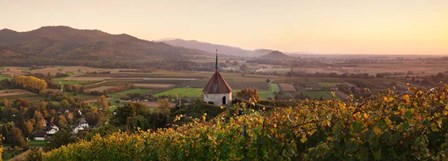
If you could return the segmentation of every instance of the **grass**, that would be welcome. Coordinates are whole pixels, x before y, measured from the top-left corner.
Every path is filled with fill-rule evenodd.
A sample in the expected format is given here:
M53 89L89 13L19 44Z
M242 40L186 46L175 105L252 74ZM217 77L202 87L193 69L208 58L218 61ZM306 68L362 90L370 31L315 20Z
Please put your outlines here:
M261 98L262 99L267 100L265 99L272 98L272 100L275 96L275 93L271 92L273 91L267 90L261 90L260 89L259 94Z
M321 99L319 98L326 99L333 99L333 96L330 91L303 91L304 96L306 96L312 99Z
M142 89L136 88L138 89L131 89L119 92L108 94L108 96L113 98L118 99L129 94L146 94L152 91L148 89Z
M3 160L7 161L8 160L12 158L13 158L14 152L12 151L4 151L3 154Z
M200 97L202 93L202 88L174 88L157 94L156 93L156 97L165 95L166 96L176 96L176 95L180 97Z
M10 76L0 74L0 80L9 79L11 79L11 77L8 77Z
M329 88L334 87L342 83L327 82L322 82L317 84L320 84L318 85L324 88Z
M270 86L270 91L273 92L279 92L280 90L280 88L278 84L271 83Z
M45 147L47 143L46 141L32 140L29 142L31 147Z
M58 84L60 83L64 85L86 85L98 82L100 81L90 81L74 80L65 80L66 77L60 77L62 78L57 78L53 79L53 83L54 82Z
M269 86L269 90L265 90L261 89L261 91L259 88L259 94L261 98L265 100L269 98L273 99L275 98L275 94L278 92L280 92L280 86L279 88L278 84L274 83L270 83Z

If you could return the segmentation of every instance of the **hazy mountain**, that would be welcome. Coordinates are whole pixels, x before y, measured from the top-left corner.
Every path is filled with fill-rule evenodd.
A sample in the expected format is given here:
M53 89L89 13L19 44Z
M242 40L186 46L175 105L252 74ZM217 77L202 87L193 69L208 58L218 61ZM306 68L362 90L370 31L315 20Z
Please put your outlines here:
M37 65L62 64L73 65L90 65L89 63L105 64L112 63L127 63L131 62L139 64L143 64L160 63L160 60L171 61L182 61L187 60L186 57L190 57L194 55L199 55L210 54L203 51L172 46L161 42L155 42L142 40L132 36L124 34L113 35L97 30L81 30L63 26L49 26L26 32L18 32L7 29L0 30L0 63L6 65L23 65L33 63Z
M220 54L238 56L252 56L252 51L230 46L215 44L203 42L201 42L194 40L190 40L175 39L171 40L166 40L162 41L162 42L175 46L187 48L196 49L212 53L216 53L216 48Z
M279 51L272 51L267 54L260 57L262 59L280 60L290 59L294 57L285 54Z
M276 50L266 49L257 49L253 51L257 57L265 55L270 53L271 52L275 51Z

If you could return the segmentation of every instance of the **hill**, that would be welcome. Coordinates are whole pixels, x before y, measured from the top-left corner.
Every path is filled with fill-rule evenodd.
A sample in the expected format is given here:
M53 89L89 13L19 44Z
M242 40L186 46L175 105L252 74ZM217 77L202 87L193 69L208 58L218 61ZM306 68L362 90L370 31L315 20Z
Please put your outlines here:
M77 65L100 66L114 65L115 67L131 65L148 65L157 66L162 59L165 62L185 61L190 57L196 55L203 55L208 53L203 51L172 46L161 42L155 42L143 40L126 34L111 34L97 30L80 30L65 26L49 26L26 32L18 32L7 29L0 30L0 64L5 65Z
M448 104L447 100L448 90L448 85L428 90L423 90L410 87L405 94L398 94L391 91L368 98L346 102L337 100L327 101L307 100L296 102L296 107L284 108L276 108L269 111L248 109L244 108L243 115L236 116L238 109L228 109L216 118L206 122L206 114L202 119L186 125L152 131L142 131L132 134L124 132L115 133L105 137L97 135L90 141L82 141L59 148L42 154L44 160L52 161L61 160L188 160L446 160L448 149Z
M194 49L200 50L211 53L215 53L215 51L217 48L220 54L235 56L254 57L258 57L274 50L264 49L249 50L240 48L226 45L215 44L206 42L202 42L194 40L173 39L171 40L166 40L160 41L174 46L175 46Z
M172 39L174 40L168 40L162 41L162 42L175 46L187 48L196 49L212 53L214 53L217 48L220 54L236 56L254 56L254 55L253 51L249 50L241 49L241 48L223 45L215 44L193 40L192 40Z
M284 60L293 58L294 57L290 56L278 51L272 51L267 54L260 57L262 59L278 60Z

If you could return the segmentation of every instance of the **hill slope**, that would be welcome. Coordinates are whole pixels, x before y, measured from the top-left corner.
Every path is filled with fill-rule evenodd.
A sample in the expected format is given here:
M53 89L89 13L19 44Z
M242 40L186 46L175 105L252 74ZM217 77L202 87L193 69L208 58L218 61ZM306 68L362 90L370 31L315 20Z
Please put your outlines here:
M233 47L224 45L212 44L213 43L200 42L195 40L191 40L173 39L174 40L170 40L162 41L162 42L175 46L187 48L196 49L212 53L214 53L217 48L220 54L221 54L237 56L252 56L252 51L243 49L237 47Z
M219 50L217 51L221 54L236 56L253 57L257 57L270 52L271 50L264 49L252 50L248 50L237 47L235 47L224 45L215 44L193 40L172 39L174 40L166 40L162 41L162 42L175 46L187 48L196 49L212 53L214 53L217 48Z
M173 128L161 129L156 132L152 131L142 131L136 134L116 133L106 137L95 136L91 141L82 141L47 152L43 154L43 160L51 161L62 160L156 160L417 160L446 160L448 149L448 85L430 90L421 90L414 88L409 88L408 94L398 94L391 92L365 99L352 102L308 100L297 102L297 107L273 109L269 111L256 111L246 110L242 116L234 116L231 110L225 112L211 121L199 120L193 123Z
M282 60L294 58L290 56L278 51L273 51L269 53L260 57L262 59L280 60Z
M49 26L26 32L18 32L7 29L0 30L0 63L7 65L49 65L53 64L72 65L102 65L110 63L126 64L132 62L131 64L146 64L160 60L171 61L177 61L184 60L193 55L198 55L209 54L203 51L172 46L164 43L142 40L132 36L124 34L115 35L106 33L98 30L81 30L63 26Z

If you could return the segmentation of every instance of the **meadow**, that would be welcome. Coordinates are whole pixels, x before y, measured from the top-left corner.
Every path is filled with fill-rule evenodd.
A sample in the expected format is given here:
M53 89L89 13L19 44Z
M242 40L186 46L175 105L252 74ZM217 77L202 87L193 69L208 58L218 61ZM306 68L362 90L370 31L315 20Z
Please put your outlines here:
M147 89L135 88L137 89L129 89L124 91L112 93L110 94L108 94L108 96L113 98L118 99L125 96L129 94L147 94L151 92L153 90Z
M202 94L202 88L174 88L154 95L157 96L163 96L186 97L200 97Z

